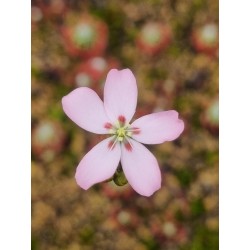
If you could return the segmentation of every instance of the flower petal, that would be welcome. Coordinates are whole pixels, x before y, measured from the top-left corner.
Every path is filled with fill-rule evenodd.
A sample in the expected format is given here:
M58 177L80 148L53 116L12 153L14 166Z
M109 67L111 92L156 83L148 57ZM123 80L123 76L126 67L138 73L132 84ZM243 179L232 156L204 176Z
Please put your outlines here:
M107 138L99 143L86 154L79 164L77 168L75 176L77 184L82 188L86 190L93 185L108 179L113 176L120 160L121 154L121 149L119 144L117 144L110 150L110 144L111 138Z
M67 95L63 97L62 102L63 109L67 116L79 126L84 129L91 132L99 134L105 134L109 131L104 126L110 121L106 114L102 100L99 97L94 91L90 89L85 87L81 87L76 89Z
M126 144L122 146L121 164L126 177L129 183L135 191L142 195L146 196L150 196L161 187L161 175L157 160L154 156L146 147L139 143L131 139L130 142L132 149L130 147L126 147Z
M122 116L126 118L126 122L129 122L133 116L135 112L137 101L137 96L138 92L135 78L132 72L128 69L126 69L119 71L117 69L113 69L108 73L104 89L104 105L107 113L110 118L113 122L117 121L119 116Z
M178 118L178 112L173 110L165 111L146 115L134 121L131 125L132 128L139 128L138 132L133 134L132 138L142 143L149 144L157 144L162 143L166 141L171 141L177 138L183 132L184 128L184 122Z

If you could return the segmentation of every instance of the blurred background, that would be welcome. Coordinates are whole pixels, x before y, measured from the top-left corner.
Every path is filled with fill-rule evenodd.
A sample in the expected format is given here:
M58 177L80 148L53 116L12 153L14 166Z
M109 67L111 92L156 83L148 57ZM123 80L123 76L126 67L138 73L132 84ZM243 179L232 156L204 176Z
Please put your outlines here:
M118 1L112 0L34 0L31 7L32 51L32 249L37 250L77 249L124 250L218 250L218 11L218 1L190 0L152 0L144 1L122 0ZM98 184L86 191L79 188L74 179L75 170L82 157L104 137L86 132L73 123L63 112L61 105L61 98L77 87L84 86L92 88L102 97L103 86L107 73L112 68L131 68L137 80L139 95L137 112L134 118L153 112L176 109L185 123L185 130L178 140L148 147L158 159L162 174L162 188L149 198L138 195L129 185L118 186L111 182Z

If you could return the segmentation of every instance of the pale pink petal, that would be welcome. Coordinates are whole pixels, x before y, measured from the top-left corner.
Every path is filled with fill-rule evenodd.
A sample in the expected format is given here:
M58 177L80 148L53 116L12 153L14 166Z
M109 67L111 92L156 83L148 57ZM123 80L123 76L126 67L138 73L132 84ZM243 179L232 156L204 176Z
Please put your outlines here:
M111 138L107 138L98 144L87 153L78 165L75 176L77 184L82 188L86 190L93 185L108 179L113 176L120 160L121 154L121 148L119 143L114 146L115 147L110 148Z
M63 97L62 102L63 109L67 116L79 126L84 129L91 132L99 134L105 134L109 131L105 128L105 124L109 123L109 119L106 114L102 100L99 97L94 91L90 89L85 87L81 87L74 90L66 96Z
M184 128L184 122L178 118L178 112L173 110L165 111L146 115L134 121L131 125L132 128L137 128L136 133L132 134L133 139L145 144L157 144L162 143L166 141L171 141L179 137L179 135L183 132Z
M124 144L122 147L121 164L126 177L129 183L135 191L144 196L150 196L161 187L161 175L157 160L154 156L146 147L139 143L131 139L130 142L132 148Z
M117 121L119 116L122 116L126 118L126 122L129 122L132 118L135 112L137 101L137 96L138 92L135 78L132 72L128 69L126 69L119 71L117 69L113 69L108 73L104 89L104 103L106 111L108 115L113 122Z

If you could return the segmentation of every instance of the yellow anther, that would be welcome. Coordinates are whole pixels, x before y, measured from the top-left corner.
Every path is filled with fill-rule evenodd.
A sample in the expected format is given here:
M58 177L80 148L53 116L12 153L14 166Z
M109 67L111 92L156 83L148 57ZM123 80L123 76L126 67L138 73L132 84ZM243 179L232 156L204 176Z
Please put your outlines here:
M119 137L117 138L119 142L122 142L124 138L123 137Z
M127 136L130 137L132 136L132 132L128 131L130 132L127 132Z

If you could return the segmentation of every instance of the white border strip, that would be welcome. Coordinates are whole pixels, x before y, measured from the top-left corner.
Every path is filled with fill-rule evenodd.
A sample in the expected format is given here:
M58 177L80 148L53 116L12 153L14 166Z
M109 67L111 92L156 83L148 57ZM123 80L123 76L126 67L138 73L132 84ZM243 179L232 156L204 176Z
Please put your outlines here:
M0 15L0 30L1 34L0 43L1 87L0 91L1 137L0 143L1 147L1 167L0 195L1 199L0 212L0 221L1 249L14 249L25 250L30 249L30 236L31 218L30 201L31 197L30 178L30 126L31 118L30 105L31 101L30 94L30 74L31 68L30 61L30 1L21 1L15 0L1 2Z
M250 83L250 65L249 61L250 53L250 37L249 26L250 20L249 7L245 1L233 1L221 0L220 3L220 250L250 249L249 231L250 219L250 194L250 176L249 172L250 168L250 93L249 89Z

